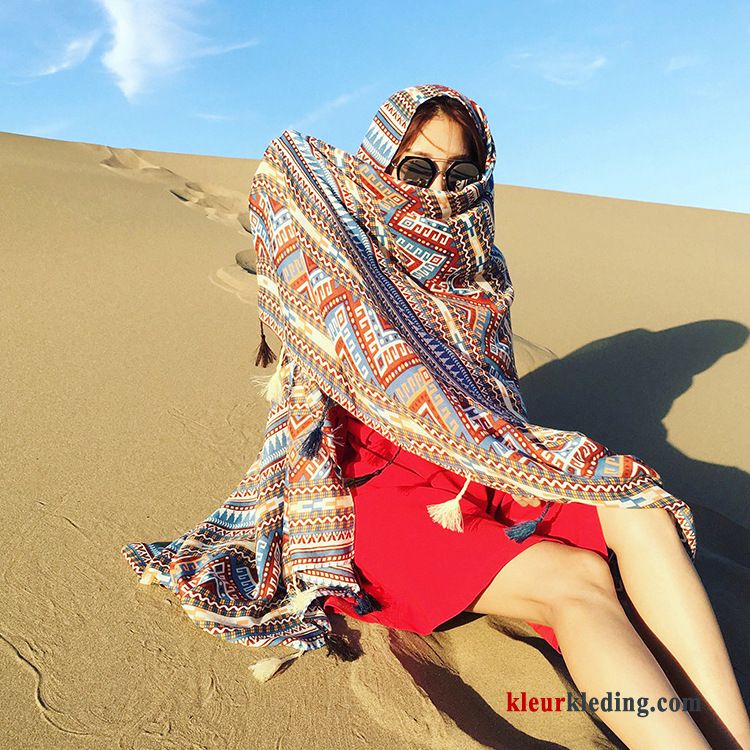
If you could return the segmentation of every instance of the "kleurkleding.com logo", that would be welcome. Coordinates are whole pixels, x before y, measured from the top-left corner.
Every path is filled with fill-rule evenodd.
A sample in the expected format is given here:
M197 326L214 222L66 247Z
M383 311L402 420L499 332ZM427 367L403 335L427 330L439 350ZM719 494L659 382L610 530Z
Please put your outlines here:
M651 704L650 697L623 697L618 690L614 695L609 691L602 698L590 697L584 692L579 695L568 691L565 696L536 696L528 697L525 691L515 695L512 691L506 691L507 700L506 711L511 712L546 712L577 711L600 711L607 712L614 711L633 712L642 718L653 712L701 711L700 699L696 697L681 698L677 697L661 697Z

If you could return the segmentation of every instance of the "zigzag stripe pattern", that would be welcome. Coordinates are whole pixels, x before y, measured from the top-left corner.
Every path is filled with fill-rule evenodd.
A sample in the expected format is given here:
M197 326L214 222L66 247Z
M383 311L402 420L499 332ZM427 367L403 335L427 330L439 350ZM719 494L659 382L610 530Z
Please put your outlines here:
M257 257L258 315L284 342L277 366L281 394L271 405L259 454L229 498L206 520L171 543L135 542L121 548L133 570L172 591L192 621L216 637L249 646L290 645L303 651L323 647L331 623L316 598L300 600L302 592L359 598L363 593L353 564L355 520L353 500L336 463L337 436L327 408L335 401L392 442L470 480L517 495L535 496L549 501L668 509L692 557L696 552L695 526L689 506L663 489L659 473L636 456L615 454L586 434L529 423L514 358L510 310L515 294L504 255L494 243L493 176L496 154L487 119L478 104L451 88L426 84L398 91L379 107L355 155L313 137L288 129L269 143L249 191L248 204ZM455 192L430 191L402 183L383 171L396 152L418 105L440 94L455 98L465 106L484 136L487 158L482 179ZM318 450L302 451L303 443L318 429L321 438Z

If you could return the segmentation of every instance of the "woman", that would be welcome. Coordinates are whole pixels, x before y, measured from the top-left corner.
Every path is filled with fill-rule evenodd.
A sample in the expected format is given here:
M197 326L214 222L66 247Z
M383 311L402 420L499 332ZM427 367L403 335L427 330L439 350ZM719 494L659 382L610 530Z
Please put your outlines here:
M329 596L325 606L353 617L426 634L461 610L524 619L562 654L579 690L595 696L619 689L622 695L657 697L677 695L661 667L633 627L618 600L608 562L608 550L614 551L627 594L650 629L680 662L685 671L743 748L750 747L750 726L724 642L706 592L666 510L657 508L648 513L627 513L622 508L564 504L519 546L493 530L529 516L518 507L540 503L506 493L497 498L494 491L474 482L463 497L476 505L471 534L455 538L426 521L413 492L449 495L463 483L462 478L398 448L342 409L339 418L347 436L340 458L345 477L359 475L384 467L374 478L352 489L356 510L355 562L365 577L365 585L384 605L381 610L360 616L342 597ZM388 170L424 187L446 191L446 172L463 160L482 165L481 138L464 108L454 99L435 97L419 107ZM628 713L609 713L601 716L630 747L710 747L688 713L656 713L645 722ZM421 572L420 585L402 586L407 569ZM472 599L465 608L458 605L468 594ZM465 560L456 576L455 559Z
M492 176L494 145L484 113L476 103L449 87L428 84L398 91L381 106L356 156L291 130L271 142L254 178L249 201L258 265L258 298L262 341L256 362L266 366L275 359L262 334L264 321L284 342L277 369L265 392L272 406L259 456L231 497L202 524L170 543L132 543L122 549L144 584L155 581L175 592L189 617L213 635L248 645L292 645L303 653L325 645L347 658L322 608L424 633L462 610L500 614L528 621L562 654L579 689L595 695L674 697L674 689L618 604L607 562L608 547L615 552L629 595L649 626L672 652L741 745L750 748L748 720L713 612L692 566L695 538L689 507L661 488L659 474L635 457L616 455L583 434L529 424L519 389L512 349L509 309L514 294L501 252L493 245ZM688 747L710 746L688 713L656 713L645 722L627 713L605 713L602 718L632 747L657 747L678 740ZM260 680L269 677L286 659L269 659L253 667ZM652 511L626 514L625 507Z

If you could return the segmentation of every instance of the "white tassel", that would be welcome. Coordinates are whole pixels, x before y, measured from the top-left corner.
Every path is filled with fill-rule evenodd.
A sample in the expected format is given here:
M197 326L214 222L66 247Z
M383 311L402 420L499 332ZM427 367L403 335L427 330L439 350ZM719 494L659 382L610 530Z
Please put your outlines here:
M428 505L427 509L432 519L445 528L450 530L463 532L463 518L460 506L460 501L464 494L468 486L472 480L466 479L465 483L462 488L456 496L450 500L435 504Z
M253 664L249 665L248 669L251 671L256 680L260 682L265 682L271 679L279 670L284 664L301 656L305 651L299 651L286 657L271 657L260 660Z
M266 377L252 377L251 379L255 384L259 386L259 393L264 396L266 395L266 391L273 375Z
M291 596L284 608L288 614L292 614L298 616L302 616L307 609L310 603L321 595L318 590L320 586L298 591ZM270 620L280 616L278 610L273 610L264 615L260 620L260 625Z
M287 363L282 364L284 361L285 345L283 343L276 368L273 374L267 379L263 377L255 377L251 379L256 383L261 386L261 393L268 402L273 404L280 401L282 396L282 378L285 374L287 369Z
M147 566L144 570L142 574L139 579L139 583L143 585L149 585L158 580L158 576L155 570Z
M305 612L312 601L321 595L318 590L321 587L314 587L296 592L290 599L287 605L288 610L296 615L301 615Z
M272 403L280 401L282 393L282 382L281 377L282 369L280 365L275 371L269 380L264 391L264 395L268 402Z

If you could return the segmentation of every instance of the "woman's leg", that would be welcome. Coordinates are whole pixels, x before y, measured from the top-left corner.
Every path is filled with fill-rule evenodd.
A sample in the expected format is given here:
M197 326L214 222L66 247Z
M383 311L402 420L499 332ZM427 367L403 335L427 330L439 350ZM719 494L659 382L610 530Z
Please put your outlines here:
M750 723L723 638L709 599L692 562L679 537L672 515L665 509L642 509L636 513L632 508L598 507L598 512L607 545L615 552L620 573L627 595L643 621L679 664L701 695L701 699L717 714L743 749L750 748ZM704 717L702 713L695 717L699 724Z
M588 697L602 697L619 691L621 697L648 698L650 707L661 698L672 699L679 698L660 666L632 626L618 600L607 562L594 552L549 541L540 541L522 551L502 568L490 584L469 607L469 611L500 615L548 625L554 629L566 665L579 691L585 691ZM670 747L711 749L689 712L652 712L641 718L634 712L596 711L597 715L633 750L660 749Z

